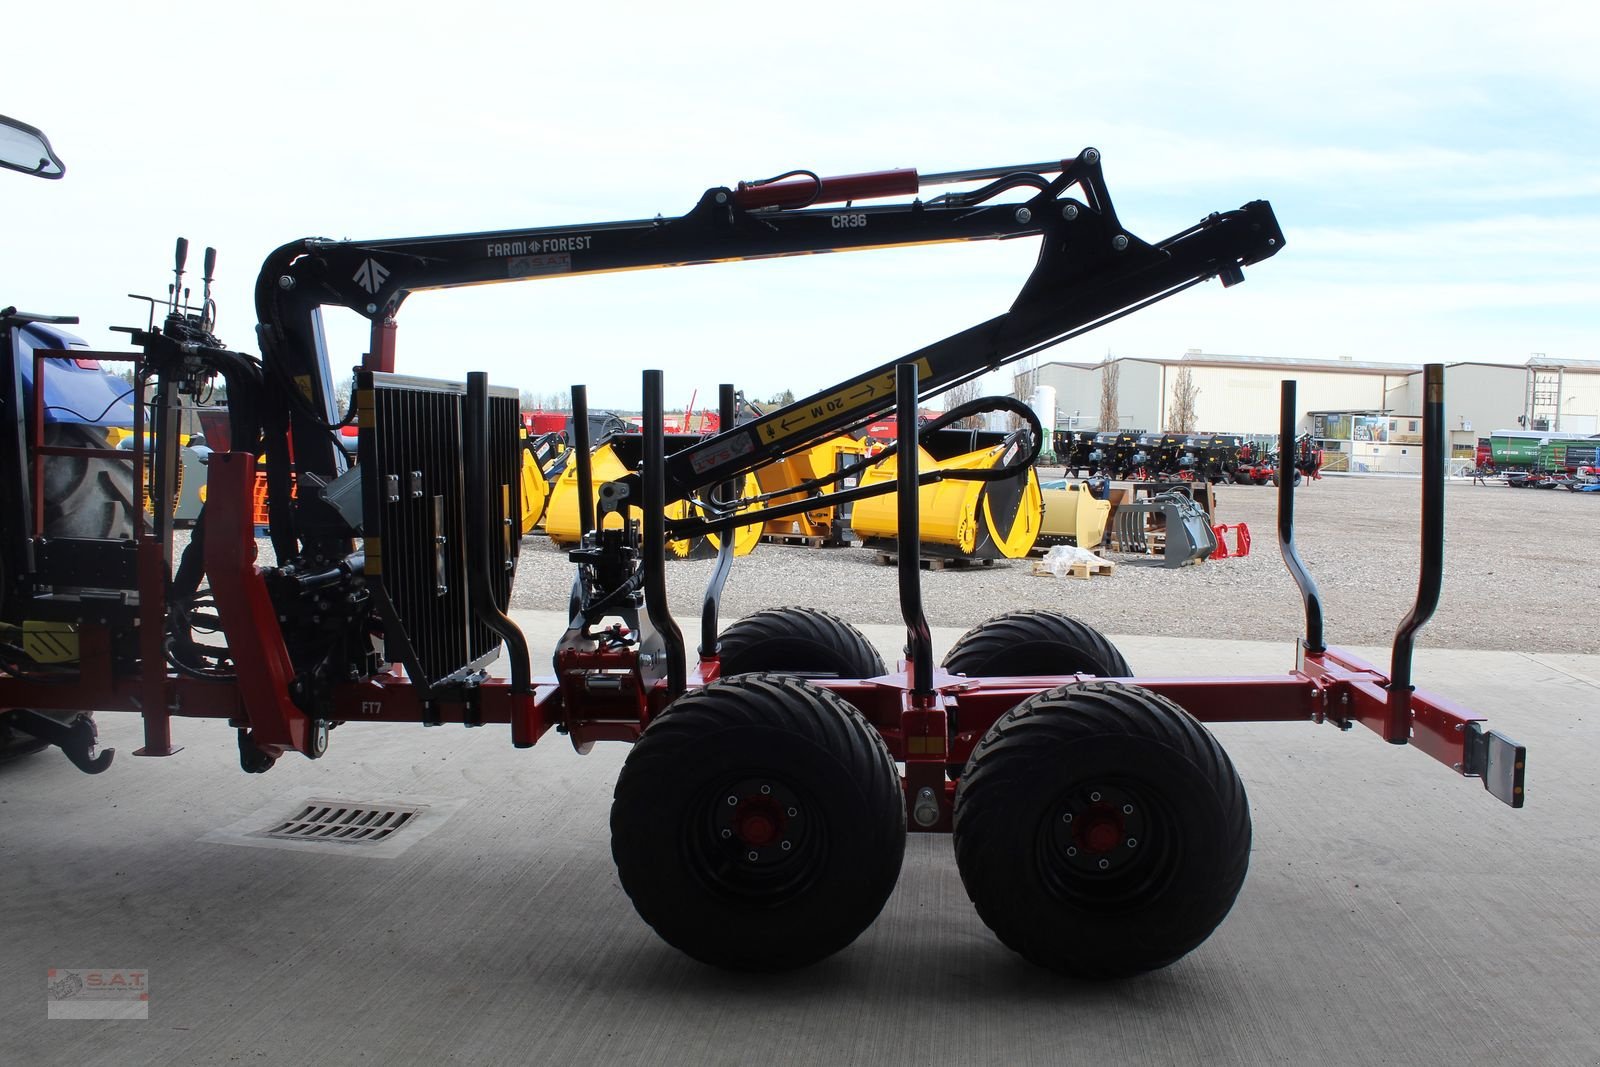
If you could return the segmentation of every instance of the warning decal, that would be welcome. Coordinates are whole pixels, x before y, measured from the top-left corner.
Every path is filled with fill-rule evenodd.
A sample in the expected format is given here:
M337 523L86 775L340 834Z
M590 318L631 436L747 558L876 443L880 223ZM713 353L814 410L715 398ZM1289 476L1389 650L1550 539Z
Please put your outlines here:
M886 398L893 398L896 372L892 369L864 380L855 382L827 394L805 400L760 425L758 433L764 442L774 442L796 435L813 426L859 409L879 407ZM926 358L917 361L919 383L931 377L931 368Z
M727 435L719 447L703 449L691 455L691 465L697 474L704 474L715 467L731 462L755 451L755 443L745 434Z

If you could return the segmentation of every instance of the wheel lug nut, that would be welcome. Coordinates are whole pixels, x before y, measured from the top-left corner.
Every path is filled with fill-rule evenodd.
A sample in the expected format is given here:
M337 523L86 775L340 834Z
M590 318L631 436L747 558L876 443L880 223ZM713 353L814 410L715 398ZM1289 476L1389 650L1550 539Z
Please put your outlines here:
M759 854L753 850L748 853L747 857L751 862L759 860Z
M1102 798L1100 792L1096 791L1090 794L1090 798L1092 802L1099 802Z
M729 829L723 829L721 832L721 836L725 839L731 838L733 832Z
M738 798L731 795L727 797L727 804L730 806L737 806L738 802Z
M1073 819L1073 815L1069 812L1064 814L1063 815L1063 821L1066 823L1071 823Z
M764 795L769 795L772 791L770 785L763 784L760 788L760 792Z
M787 816L792 818L797 816L798 812L795 807L789 807L786 812Z
M1066 854L1070 857L1075 857L1078 852L1077 847L1069 846L1066 850Z
M781 849L784 851L788 851L792 849L792 842L786 840L781 843Z
M1103 858L1098 861L1098 865L1101 870L1106 870L1109 866L1109 860Z
M1137 848L1137 840L1133 837L1128 838L1126 843L1128 848Z
M1125 804L1122 809L1124 814L1132 814L1134 810L1133 806L1130 804Z

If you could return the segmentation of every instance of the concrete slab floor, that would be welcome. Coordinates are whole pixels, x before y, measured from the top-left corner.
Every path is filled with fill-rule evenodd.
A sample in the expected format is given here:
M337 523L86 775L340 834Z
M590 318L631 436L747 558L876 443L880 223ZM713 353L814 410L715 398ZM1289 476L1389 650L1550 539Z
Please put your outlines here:
M971 909L945 836L912 835L898 887L878 921L849 949L801 973L759 977L711 971L665 946L636 916L613 876L607 822L611 789L627 748L603 744L583 758L553 734L529 751L513 751L504 728L344 726L321 762L289 757L263 777L239 772L232 732L220 721L176 722L177 758L141 761L136 718L101 715L102 741L120 750L110 773L86 778L51 752L0 765L0 1064L690 1064L1083 1063L1600 1064L1600 800L1594 756L1600 727L1600 657L1422 650L1417 653L1418 683L1466 704L1530 748L1528 807L1515 812L1417 752L1390 748L1368 732L1295 724L1217 726L1248 788L1255 827L1251 874L1230 917L1200 949L1167 970L1116 985L1076 985L1030 966L997 942ZM344 857L201 841L254 812L329 793L377 799L445 798L456 807L441 827L391 859ZM147 968L148 1021L46 1021L45 975L49 967ZM1282 644L1129 638L1118 641L1138 674L1279 673L1292 655ZM536 649L548 650L559 616L520 614ZM896 627L865 628L891 660L904 636ZM940 654L959 632L936 630Z

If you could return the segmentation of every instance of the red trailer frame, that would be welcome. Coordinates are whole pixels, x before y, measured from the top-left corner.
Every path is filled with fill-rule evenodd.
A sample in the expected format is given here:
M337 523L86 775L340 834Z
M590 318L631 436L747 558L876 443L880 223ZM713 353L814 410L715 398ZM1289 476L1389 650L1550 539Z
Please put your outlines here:
M1294 668L1273 677L1120 679L1170 698L1201 722L1300 721L1365 726L1392 744L1414 746L1464 777L1481 777L1487 790L1515 808L1524 805L1525 749L1483 727L1486 719L1440 696L1416 690L1409 684L1413 637L1436 605L1442 564L1443 445L1437 438L1443 419L1429 410L1424 455L1423 573L1417 607L1399 633L1389 674L1343 650L1322 645L1320 603L1293 545L1293 484L1280 484L1279 547L1304 596L1309 634L1297 643ZM90 622L81 627L79 681L75 686L0 676L0 708L135 712L145 719L145 744L135 755L174 755L170 722L173 717L225 718L270 759L291 751L316 758L326 749L327 733L290 699L293 666L257 560L253 507L256 462L248 452L212 455L207 496L213 519L206 545L206 564L236 667L238 682L207 681L164 670L119 677L113 667L109 628ZM517 747L529 746L554 727L583 752L596 741L633 742L675 696L664 679L648 679L634 650L575 652L563 651L558 675L533 679L529 692L518 693L509 680L486 677L454 699L425 699L400 668L336 689L335 722L509 724ZM910 819L914 830L948 832L955 784L945 778L947 765L965 763L983 732L1019 701L1046 690L1088 680L1089 676L966 677L925 668L929 683L918 685L914 655L893 673L875 678L813 680L859 709L905 766L904 788L909 799L930 786L939 798L938 817ZM141 529L138 539L142 632L160 639L165 563L154 531ZM721 676L717 655L707 655L687 678L688 689L700 688ZM618 680L604 697L582 683L596 670ZM1442 372L1429 365L1429 388L1442 399ZM1284 418L1292 417L1294 382L1284 382ZM901 553L915 586L917 552ZM917 473L909 449L900 462L915 484ZM138 448L129 459L140 469L145 461ZM144 662L162 662L154 649Z

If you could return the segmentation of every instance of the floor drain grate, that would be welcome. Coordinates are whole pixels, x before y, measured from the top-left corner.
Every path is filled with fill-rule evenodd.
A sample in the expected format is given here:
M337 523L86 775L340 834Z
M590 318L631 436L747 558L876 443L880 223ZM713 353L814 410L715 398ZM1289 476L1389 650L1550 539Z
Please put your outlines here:
M212 843L379 859L396 858L441 827L466 801L460 797L425 795L407 792L390 798L381 794L339 798L338 792L304 799L283 798L230 824L207 832L201 839Z
M423 806L382 805L313 799L304 802L298 813L266 829L256 831L256 835L281 840L308 841L359 845L387 841L415 822Z

